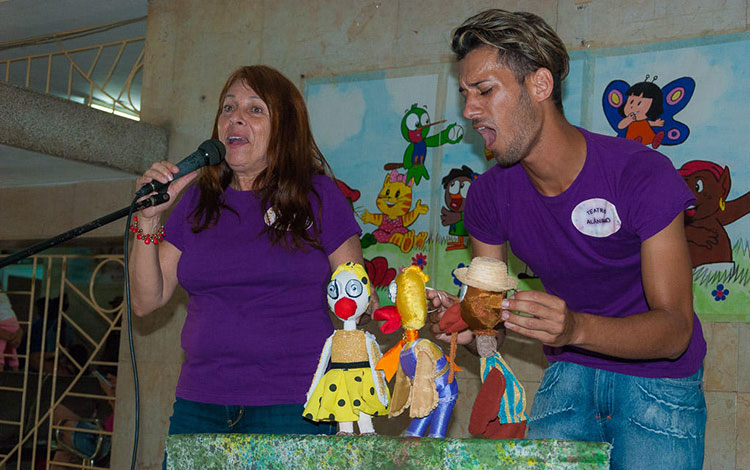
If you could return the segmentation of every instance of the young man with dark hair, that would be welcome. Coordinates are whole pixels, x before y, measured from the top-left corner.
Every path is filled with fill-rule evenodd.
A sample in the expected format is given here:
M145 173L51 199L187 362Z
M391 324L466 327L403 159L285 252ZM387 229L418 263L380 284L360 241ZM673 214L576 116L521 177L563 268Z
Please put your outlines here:
M547 292L520 291L504 302L504 328L542 342L550 365L534 398L527 437L612 442L611 468L701 469L703 460L706 407L701 385L706 345L699 320L693 311L691 265L684 229L683 212L694 200L691 192L666 156L633 141L595 134L569 124L562 111L561 83L568 71L568 54L560 38L541 18L530 13L489 10L469 18L453 33L452 47L458 58L460 91L465 100L464 112L498 163L474 181L468 193L464 219L471 238L473 254L506 260L506 243L541 279ZM430 293L436 306L448 296Z

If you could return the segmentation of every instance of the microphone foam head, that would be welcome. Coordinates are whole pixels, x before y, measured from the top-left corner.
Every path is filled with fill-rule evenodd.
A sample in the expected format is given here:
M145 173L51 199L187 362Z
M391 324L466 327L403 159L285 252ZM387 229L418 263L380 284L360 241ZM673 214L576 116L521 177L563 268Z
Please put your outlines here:
M215 165L219 163L224 160L226 151L225 147L223 143L217 139L210 139L203 142L199 147L205 154L208 160L208 165Z

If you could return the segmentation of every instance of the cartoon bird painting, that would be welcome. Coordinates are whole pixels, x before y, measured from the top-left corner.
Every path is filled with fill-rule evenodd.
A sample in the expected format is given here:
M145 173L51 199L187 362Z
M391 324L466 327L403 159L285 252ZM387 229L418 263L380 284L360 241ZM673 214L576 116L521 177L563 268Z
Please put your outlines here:
M343 321L343 329L336 330L325 342L315 374L307 394L303 416L314 421L338 421L339 435L353 435L354 421L358 424L360 435L375 435L371 416L382 416L386 414L389 402L389 393L383 372L374 368L381 357L380 349L373 334L356 329L357 320L367 311L371 294L371 284L363 266L356 263L348 262L337 267L327 287L327 296L329 305L334 314Z
M380 330L386 334L394 332L403 327L405 336L396 346L387 352L379 362L377 367L384 370L388 381L396 374L389 417L399 416L407 407L412 420L404 434L405 436L422 437L429 431L428 437L445 438L448 424L458 395L458 385L451 373L450 363L439 346L428 340L419 337L419 331L425 324L427 309L425 293L425 283L430 279L418 266L409 266L403 270L389 286L389 297L396 305L383 307L374 312L373 320L386 320Z
M446 144L457 144L462 140L464 131L462 126L452 123L439 133L428 136L430 127L446 122L444 121L431 122L429 114L425 107L420 107L414 103L403 117L401 123L401 134L408 144L403 157L403 164L386 164L384 169L389 170L401 167L407 170L407 182L412 180L418 185L423 177L429 181L429 174L425 166L427 147L436 147Z

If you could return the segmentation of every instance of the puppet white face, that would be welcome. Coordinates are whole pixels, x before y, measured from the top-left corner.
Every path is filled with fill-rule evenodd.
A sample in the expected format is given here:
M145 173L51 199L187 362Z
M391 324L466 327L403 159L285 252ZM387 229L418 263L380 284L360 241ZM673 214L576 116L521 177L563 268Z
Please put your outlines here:
M396 303L397 295L398 291L398 287L394 279L389 285L388 295L391 302Z
M327 290L328 304L336 316L343 320L355 320L364 314L369 304L370 296L368 292L368 288L354 271L344 270L335 275L328 285Z

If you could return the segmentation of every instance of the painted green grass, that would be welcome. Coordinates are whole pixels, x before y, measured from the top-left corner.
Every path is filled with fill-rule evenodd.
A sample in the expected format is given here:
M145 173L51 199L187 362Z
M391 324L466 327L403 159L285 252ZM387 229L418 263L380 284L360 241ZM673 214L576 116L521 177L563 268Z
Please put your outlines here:
M741 322L750 322L750 245L746 242L741 240L734 244L732 254L735 267L733 271L709 273L697 271L693 281L694 308L702 320L712 321ZM714 292L720 284L727 291L726 300L717 301Z

